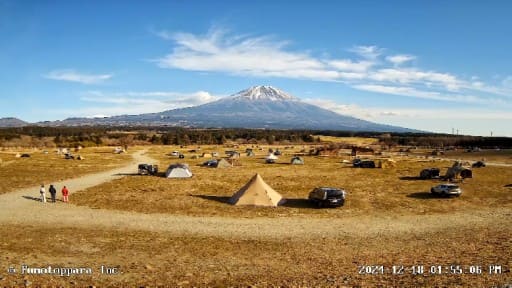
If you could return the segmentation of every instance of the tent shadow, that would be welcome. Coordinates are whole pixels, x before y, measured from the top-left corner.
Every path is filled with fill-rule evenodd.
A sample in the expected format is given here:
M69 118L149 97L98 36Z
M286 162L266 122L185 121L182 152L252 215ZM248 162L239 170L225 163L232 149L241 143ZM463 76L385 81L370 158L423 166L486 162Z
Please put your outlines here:
M423 191L424 192L415 192L408 195L406 196L410 198L423 199L433 199L446 198L445 196L433 194L432 193Z
M292 208L297 208L316 209L316 205L315 207L308 199L300 198L286 198L286 199L285 203L281 204L280 206Z
M503 187L508 187L512 188L512 184L508 184Z
M190 194L190 196L201 198L207 200L214 201L226 204L230 204L228 200L232 197L224 196L204 195L196 195Z
M26 196L21 196L26 199L35 201L40 202L41 202L41 198L40 197Z

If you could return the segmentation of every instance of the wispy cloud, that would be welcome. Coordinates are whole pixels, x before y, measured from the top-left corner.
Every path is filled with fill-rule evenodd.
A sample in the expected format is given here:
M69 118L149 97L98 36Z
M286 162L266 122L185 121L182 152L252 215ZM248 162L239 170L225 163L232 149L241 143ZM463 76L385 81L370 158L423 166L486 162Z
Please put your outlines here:
M416 57L412 55L403 54L399 54L397 55L388 56L387 55L386 60L396 65L400 65L407 62L414 60Z
M220 71L239 75L266 76L292 78L302 78L320 80L335 80L343 77L336 69L327 69L326 64L319 60L312 57L306 53L285 51L286 42L275 41L270 37L254 37L250 38L239 36L228 37L223 30L214 30L205 35L195 35L187 33L177 33L172 36L177 45L171 54L156 60L159 66L165 68L177 68L185 70L202 71Z
M355 46L352 48L348 50L352 52L353 52L364 58L369 59L375 59L379 57L383 52L384 49L380 48L377 46Z
M419 90L413 87L395 86L376 85L368 84L358 85L351 86L355 89L379 93L397 95L401 96L419 98L435 100L444 101L456 102L471 103L487 103L490 101L501 101L498 99L493 99L483 98L476 96L471 95L449 94L445 94L435 91L429 91Z
M501 86L491 85L476 78L465 79L452 73L421 69L412 65L404 66L402 65L416 59L415 55L399 53L385 56L386 50L375 45L367 46L362 45L353 47L347 50L353 53L352 57L343 58L314 56L311 52L293 50L289 42L275 39L275 37L265 36L232 35L225 30L213 27L207 34L202 35L187 33L171 33L164 30L157 34L162 38L173 40L175 44L172 52L154 61L162 68L178 69L202 72L220 72L236 75L259 77L273 77L341 82L355 89L396 96L460 102L483 103L488 99L487 104L500 103L500 98L510 98L512 87L506 88L512 80L505 80Z
M81 101L100 104L101 105L109 104L109 107L97 106L99 107L88 107L75 112L82 116L91 116L98 115L111 116L123 114L130 114L151 113L160 112L165 110L188 107L207 103L213 101L218 100L221 96L216 96L204 91L199 91L191 93L184 93L164 91L136 92L131 91L125 92L115 92L87 91L80 99Z
M63 81L76 82L84 84L93 84L100 83L109 79L114 76L111 74L89 74L77 72L73 70L54 70L42 76L45 78L55 80Z

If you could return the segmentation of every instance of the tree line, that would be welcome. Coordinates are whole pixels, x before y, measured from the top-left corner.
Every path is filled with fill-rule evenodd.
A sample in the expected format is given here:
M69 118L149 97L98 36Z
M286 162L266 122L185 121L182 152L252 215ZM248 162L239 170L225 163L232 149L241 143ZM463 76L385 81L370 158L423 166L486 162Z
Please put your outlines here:
M389 133L367 132L336 131L286 130L251 129L232 128L226 129L204 129L169 127L109 127L105 126L85 127L57 127L28 126L12 128L0 128L0 147L59 147L117 145L188 145L192 144L203 145L213 145L230 143L249 144L279 144L320 143L320 135L340 137L369 137L378 139L381 145L394 146L412 146L435 147L440 148L450 146L463 147L498 148L512 148L512 138L504 137L486 137L425 133Z

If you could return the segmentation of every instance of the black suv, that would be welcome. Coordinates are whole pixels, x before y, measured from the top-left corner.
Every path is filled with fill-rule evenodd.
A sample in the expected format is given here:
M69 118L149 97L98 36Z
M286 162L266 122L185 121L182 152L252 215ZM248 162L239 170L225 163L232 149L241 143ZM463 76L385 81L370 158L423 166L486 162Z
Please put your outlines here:
M158 172L158 167L157 165L145 164L139 164L138 167L138 174L141 175L156 175Z
M338 207L344 205L346 192L342 189L327 187L320 187L312 190L309 194L309 201L319 208L324 207Z

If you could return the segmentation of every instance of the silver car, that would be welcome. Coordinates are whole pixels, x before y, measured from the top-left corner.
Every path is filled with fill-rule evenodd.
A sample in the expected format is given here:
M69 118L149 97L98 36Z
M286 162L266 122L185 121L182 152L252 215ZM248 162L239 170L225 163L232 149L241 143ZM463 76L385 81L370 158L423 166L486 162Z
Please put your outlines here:
M452 184L441 184L431 188L431 193L435 195L448 196L455 196L459 197L462 192L462 191L458 185Z

